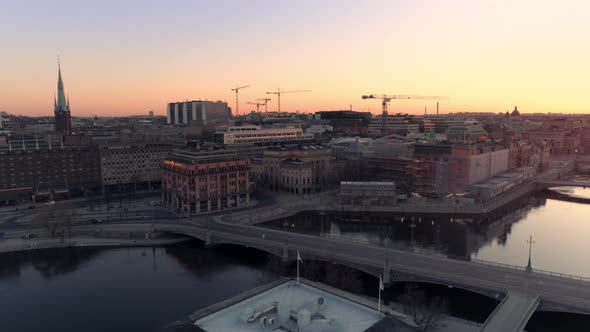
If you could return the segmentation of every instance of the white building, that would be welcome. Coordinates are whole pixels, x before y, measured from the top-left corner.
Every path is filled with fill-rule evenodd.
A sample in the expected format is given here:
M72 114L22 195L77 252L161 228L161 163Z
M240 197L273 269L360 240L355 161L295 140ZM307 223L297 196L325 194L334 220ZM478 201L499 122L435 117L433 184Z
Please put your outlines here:
M183 102L169 103L167 109L167 123L177 125L186 125L193 121L199 121L201 122L209 120L228 120L231 116L231 110L226 102L218 101L187 101Z
M396 198L395 185L393 182L389 182L343 181L342 180L340 190L341 204L346 205L361 205L366 206L387 205L391 205L395 204Z
M302 129L298 127L270 128L264 128L254 125L249 125L245 126L237 126L219 127L215 134L215 141L224 145L245 144L270 143L282 143L295 142L305 140L312 140L315 136L312 134L304 134Z

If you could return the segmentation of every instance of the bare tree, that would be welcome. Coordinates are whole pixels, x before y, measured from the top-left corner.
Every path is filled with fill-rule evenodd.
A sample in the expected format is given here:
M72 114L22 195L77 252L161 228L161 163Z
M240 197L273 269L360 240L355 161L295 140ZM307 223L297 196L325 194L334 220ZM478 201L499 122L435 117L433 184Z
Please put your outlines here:
M411 316L419 327L419 331L424 332L430 332L439 330L442 326L442 318L444 313L448 311L448 303L440 297L428 298L423 290L420 290L417 285L411 283L406 286L403 293L398 297L398 301L403 305L403 310L407 315Z
M65 202L60 202L49 205L45 205L38 209L37 213L33 216L32 223L33 226L39 226L45 228L50 234L51 238L55 238L59 233L62 237L66 237L66 231L71 236L71 228L74 222L74 211L71 202L67 201Z

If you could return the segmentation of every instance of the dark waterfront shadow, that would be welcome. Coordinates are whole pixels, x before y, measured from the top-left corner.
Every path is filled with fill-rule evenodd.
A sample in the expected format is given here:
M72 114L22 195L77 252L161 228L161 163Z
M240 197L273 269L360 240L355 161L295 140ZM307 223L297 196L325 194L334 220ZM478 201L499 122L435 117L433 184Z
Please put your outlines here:
M0 280L5 280L18 279L21 274L21 270L28 265L32 266L43 278L47 279L74 272L82 265L97 256L102 250L98 248L55 248L53 249L46 249L0 254Z

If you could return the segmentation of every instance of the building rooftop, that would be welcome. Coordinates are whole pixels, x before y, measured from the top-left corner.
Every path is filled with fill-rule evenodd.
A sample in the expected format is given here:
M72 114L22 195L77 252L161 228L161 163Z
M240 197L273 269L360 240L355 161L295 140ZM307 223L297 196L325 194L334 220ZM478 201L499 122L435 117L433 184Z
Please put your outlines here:
M223 150L225 149L209 150L173 149L168 155L165 160L173 161L188 164L204 164L208 163L236 160L243 159L233 150Z
M192 328L188 328L187 324L177 325L175 331L225 332L230 331L252 332L265 331L287 331L310 332L314 331L331 332L403 331L414 331L411 327L413 323L405 315L392 311L386 307L388 314L378 314L372 302L328 286L304 280L299 283L294 280L284 279L261 288L247 292L243 295L199 311L190 317Z
M290 145L282 146L274 146L269 148L268 150L273 151L283 151L304 150L320 150L328 148L321 145L313 144L306 145L298 144L300 145L294 144Z

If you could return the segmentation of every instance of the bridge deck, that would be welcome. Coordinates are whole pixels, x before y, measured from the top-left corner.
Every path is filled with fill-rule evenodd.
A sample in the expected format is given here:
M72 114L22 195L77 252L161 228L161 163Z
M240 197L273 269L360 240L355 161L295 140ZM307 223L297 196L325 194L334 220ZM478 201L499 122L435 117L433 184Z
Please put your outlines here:
M580 181L560 180L538 180L534 183L539 187L541 186L546 188L557 187L590 187L590 182L586 181Z
M482 332L493 331L515 332L519 332L523 330L527 322L539 304L539 297L538 295L525 292L512 290L486 321L481 330Z

